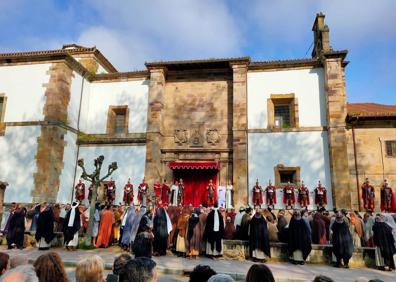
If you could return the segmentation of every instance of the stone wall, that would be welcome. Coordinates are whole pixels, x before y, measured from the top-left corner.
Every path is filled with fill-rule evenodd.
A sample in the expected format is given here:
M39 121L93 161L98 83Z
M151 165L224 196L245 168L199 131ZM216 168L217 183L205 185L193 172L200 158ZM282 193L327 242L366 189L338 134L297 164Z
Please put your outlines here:
M361 199L361 190L360 188L366 177L368 177L371 183L375 188L376 194L376 210L380 209L380 189L384 178L388 179L390 186L394 188L394 193L396 186L396 158L386 156L385 140L396 140L396 126L392 127L388 125L383 125L378 121L371 124L362 124L355 126L354 130L356 147L357 172L355 166L355 160L352 128L348 128L347 134L348 146L348 159L350 178L350 183L353 206L353 209L358 209L358 194L357 190L359 186L360 199L360 210L363 210L363 203ZM356 173L358 176L358 181L356 178Z
M43 201L56 202L57 196L60 183L60 177L63 167L63 160L65 143L64 138L67 130L59 125L45 125L41 127L41 134L37 139L38 144L36 156L37 170L34 176L34 182L35 186L32 192L33 202L39 202ZM53 63L49 71L50 77L45 94L46 100L44 107L44 120L51 123L67 124L68 112L68 107L70 100L71 91L70 90L73 73L71 69L64 63Z
M325 86L327 110L328 128L329 148L330 166L333 197L333 203L336 208L344 208L348 209L352 208L351 193L349 185L349 169L347 155L346 119L347 112L346 103L345 78L342 57L330 57L324 59L325 81Z

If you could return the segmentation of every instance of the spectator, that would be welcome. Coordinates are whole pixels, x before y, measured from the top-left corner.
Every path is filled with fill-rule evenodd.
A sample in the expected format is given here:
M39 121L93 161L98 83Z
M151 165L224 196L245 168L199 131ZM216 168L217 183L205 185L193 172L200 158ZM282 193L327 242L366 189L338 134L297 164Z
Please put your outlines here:
M190 278L189 282L206 282L211 276L216 275L216 273L210 266L204 265L197 265L190 274Z
M121 254L121 255L115 258L113 265L113 274L118 275L118 277L123 270L128 261L132 259L132 257L128 254Z
M262 264L255 264L250 267L246 277L246 282L275 282L274 276L273 275L271 271L266 265Z
M62 260L58 254L54 252L49 252L44 254L37 258L33 265L40 282L47 282L51 281L64 282L68 282L69 280L65 271Z
M17 282L15 281L22 282L39 282L38 277L37 277L33 267L30 265L22 265L17 267L6 272L5 274L1 276L0 281L1 282ZM57 281L55 280L47 280L50 281Z
M119 276L119 282L156 282L157 280L156 263L149 258L139 257L141 258L132 259L127 262L124 269Z
M104 263L102 259L98 256L97 255L93 255L93 256L86 257L79 261L76 268L76 282L103 282L105 281L104 276Z
M9 255L5 253L1 252L0 253L0 276L6 271L10 268L9 265Z
M226 274L218 274L211 276L208 281L209 282L235 282L235 280L230 276Z
M319 275L315 277L313 281L314 282L333 282L334 280L326 276L322 275Z
M10 258L10 267L11 269L21 265L27 265L28 263L28 259L27 255L22 254L18 254Z

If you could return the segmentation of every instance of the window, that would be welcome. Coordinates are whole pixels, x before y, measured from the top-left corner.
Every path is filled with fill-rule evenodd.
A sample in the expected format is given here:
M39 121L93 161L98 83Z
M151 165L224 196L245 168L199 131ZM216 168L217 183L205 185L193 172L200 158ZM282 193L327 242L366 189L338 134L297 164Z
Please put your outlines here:
M297 99L294 94L272 94L267 101L268 127L270 129L295 128L299 126L298 110L298 106Z
M273 127L277 128L281 128L290 127L290 105L286 104L287 105L281 104L275 104L274 106L275 126Z
M275 179L275 185L278 187L285 185L289 182L295 185L299 184L300 180L300 167L287 167L282 164L278 164L278 165L274 167Z
M392 140L390 141L385 141L386 151L386 155L389 157L396 157L396 140Z
M107 132L109 134L124 134L128 133L128 127L129 113L128 106L110 106L108 111Z

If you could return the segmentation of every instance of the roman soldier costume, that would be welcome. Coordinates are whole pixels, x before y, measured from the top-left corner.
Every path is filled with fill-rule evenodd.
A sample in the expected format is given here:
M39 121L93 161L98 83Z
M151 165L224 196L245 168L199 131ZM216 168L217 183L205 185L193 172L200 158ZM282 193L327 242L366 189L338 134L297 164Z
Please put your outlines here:
M390 212L394 211L395 209L395 204L394 195L392 189L386 179L385 179L383 184L381 188L381 211Z
M169 195L169 191L170 187L166 184L166 181L164 181L163 185L162 183L161 194L161 199L162 205L168 205Z
M109 204L113 204L114 200L115 200L116 190L115 182L112 178L105 186L105 190L106 200Z
M139 184L138 189L138 199L139 203L143 206L147 206L147 193L149 188L147 182L146 184L145 179L143 179L142 183Z
M284 203L286 207L286 209L290 208L291 209L295 208L294 207L295 202L294 187L289 181L286 186L283 188L284 196Z
M184 187L183 180L181 179L179 180L178 189L178 194L177 201L178 205L181 205L182 207L184 200Z
M366 178L365 181L362 186L362 195L364 207L366 210L371 209L369 210L374 210L375 206L375 192L374 188L369 182L368 178Z
M263 190L261 186L260 187L259 183L257 179L255 186L253 188L253 205L262 207L261 206L263 203Z
M134 194L133 190L133 186L130 182L130 180L129 178L127 184L125 184L124 189L124 193L123 198L124 204L128 206L133 202Z
M157 204L160 201L161 197L161 186L160 182L156 181L158 182L155 182L153 186L156 200Z
M82 180L81 178L78 183L75 187L75 199L80 202L82 202L85 198L85 185Z
M306 187L304 183L302 180L301 185L298 190L298 201L301 207L302 208L306 208L310 203L309 195L309 191L307 185Z
M322 185L320 181L318 181L318 185L315 189L315 203L317 206L318 207L324 207L326 204L327 206L327 191L325 187L323 186Z
M268 186L265 188L266 196L266 203L268 207L272 207L273 208L276 203L276 187L273 185L272 184L270 179Z
M213 207L216 202L217 198L216 188L213 184L211 179L207 187L207 206L209 207Z

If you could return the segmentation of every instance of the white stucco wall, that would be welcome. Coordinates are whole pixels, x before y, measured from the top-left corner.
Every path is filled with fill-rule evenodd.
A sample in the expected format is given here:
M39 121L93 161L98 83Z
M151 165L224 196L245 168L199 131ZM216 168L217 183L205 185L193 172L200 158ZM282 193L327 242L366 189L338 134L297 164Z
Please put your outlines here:
M76 145L77 134L70 131L68 131L64 138L66 144L64 150L64 155L63 160L64 166L61 173L60 178L60 184L58 193L57 202L63 203L70 202L71 198L72 191L72 187L74 187L74 176L77 158L77 143Z
M80 106L81 88L86 84L88 84L88 80L87 82L80 74L73 72L73 76L71 84L71 88L70 90L71 92L70 99L68 107L68 125L76 129L77 129L78 117L79 110ZM83 78L84 80L84 85L82 85L82 84Z
M88 174L93 171L93 160L102 154L105 158L101 175L105 175L108 166L111 162L116 161L118 165L118 168L112 175L117 187L116 194L116 203L121 202L123 194L123 188L129 177L134 187L135 201L137 197L137 188L144 176L145 166L146 150L146 146L88 146L86 147L80 146L79 159L83 158ZM81 176L82 171L79 167L77 170L75 184ZM89 183L86 181L86 197L87 199Z
M140 80L136 81L114 82L99 82L91 83L89 87L84 95L81 120L80 126L83 131L87 133L95 133L97 134L106 133L107 118L109 106L128 105L129 111L129 133L137 133L146 132L148 101L148 89L149 81L145 80Z
M37 121L44 119L43 110L45 102L45 92L46 88L42 85L49 82L49 76L46 72L50 69L50 64L33 64L29 65L0 66L0 93L4 93L7 98L6 110L4 120L6 122Z
M282 164L286 166L299 166L301 169L301 178L311 191L315 188L318 180L321 180L322 184L327 188L328 209L332 209L332 199L330 171L328 147L328 137L327 132L315 131L317 132L299 132L277 133L249 133L248 138L248 151L249 185L249 204L252 200L252 188L255 184L257 178L264 189L268 184L270 178L274 184L274 167L278 164ZM277 203L276 208L284 208L283 201L283 194L280 189L277 193ZM314 201L313 194L310 195L311 204L309 208L314 208Z
M31 192L34 186L34 180L33 175L36 171L36 162L35 157L37 149L37 139L40 135L41 131L39 126L7 126L5 136L0 137L0 180L10 183L5 192L4 202L22 202L27 203L32 201Z
M324 74L323 69L315 68L317 69L306 69L278 71L252 72L248 72L248 129L254 129L267 128L267 99L273 94L289 94L294 93L298 100L299 118L299 127L326 126L326 106L324 88Z

